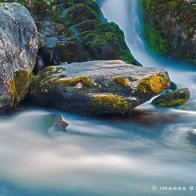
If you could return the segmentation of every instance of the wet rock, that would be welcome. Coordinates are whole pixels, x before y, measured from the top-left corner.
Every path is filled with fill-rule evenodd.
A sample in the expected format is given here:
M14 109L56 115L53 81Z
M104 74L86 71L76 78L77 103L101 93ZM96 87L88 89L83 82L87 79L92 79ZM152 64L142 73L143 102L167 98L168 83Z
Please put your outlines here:
M162 1L158 0L148 1L150 0L141 0L144 9L145 29L145 36L149 46L155 51L162 55L168 56L169 58L173 58L196 65L196 26L195 20L196 16L195 5L195 0L174 0L176 1L166 0Z
M69 125L69 123L63 120L62 116L59 114L50 114L44 117L45 121L44 119L45 125L45 127L48 131L52 126L55 130L59 131L57 130L62 131L66 131L66 129Z
M56 115L56 117L54 119L54 126L58 128L59 129L65 129L70 125L65 121L64 121L60 115Z
M170 84L170 80L166 71L156 68L145 68L131 65L119 60L113 61L93 61L81 63L64 64L57 66L49 66L42 70L37 76L33 78L29 94L29 101L39 105L57 108L69 112L74 112L84 114L118 113L124 114L130 111L137 106L149 100L154 96L169 88Z
M172 80L170 83L170 89L173 90L177 90L177 86Z
M190 90L189 92L188 88L182 88L184 89L180 89L170 92L170 91L163 94L159 96L152 101L152 104L156 105L169 107L181 105L185 103L189 100L190 96Z
M36 58L37 50L37 30L34 21L29 12L25 7L17 3L0 3L0 111L8 110L18 104L25 96L27 92L30 83L31 77L31 72L34 67Z
M61 1L57 0L49 1L39 1L37 0L29 2L25 0L15 0L26 6L32 14L35 20L39 31L46 39L46 43L39 51L39 56L42 60L45 66L52 65L57 65L63 62L80 62L92 60L103 60L120 59L133 64L139 64L133 57L129 49L126 44L123 31L118 26L118 25L112 22L108 22L104 17L98 5L92 0L71 0ZM40 37L42 43L43 37Z

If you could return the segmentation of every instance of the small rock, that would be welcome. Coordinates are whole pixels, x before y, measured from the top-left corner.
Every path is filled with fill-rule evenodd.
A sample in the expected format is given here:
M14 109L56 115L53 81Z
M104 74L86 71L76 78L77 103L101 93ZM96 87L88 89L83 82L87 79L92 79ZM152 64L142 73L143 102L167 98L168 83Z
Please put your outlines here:
M171 92L167 92L159 96L152 101L152 104L156 105L169 107L181 105L185 103L189 100L190 96L190 92L188 88L185 88L181 89L175 90Z
M61 115L59 114L55 116L57 117L54 118L54 126L58 128L59 129L65 129L70 125L65 121L63 120Z
M46 116L46 129L48 129L52 127L56 128L54 129L57 130L66 130L66 128L67 128L69 124L65 121L63 120L61 115L60 114L56 114L57 113L53 114L50 114Z

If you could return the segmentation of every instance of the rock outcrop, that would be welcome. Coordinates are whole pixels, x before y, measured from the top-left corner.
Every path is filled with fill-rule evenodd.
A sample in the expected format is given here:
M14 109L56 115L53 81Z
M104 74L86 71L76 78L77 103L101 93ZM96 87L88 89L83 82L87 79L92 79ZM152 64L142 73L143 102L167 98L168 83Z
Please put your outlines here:
M112 22L109 23L102 13L98 5L92 0L68 0L64 1L56 0L51 1L37 0L32 1L20 0L15 0L28 7L33 16L37 25L41 40L40 49L38 53L39 56L38 61L38 66L58 65L64 62L80 62L92 60L109 60L120 59L130 63L137 64L136 60L132 56L129 49L126 44L123 31L118 26L118 25Z
M162 92L170 87L170 80L166 71L156 68L147 68L131 65L119 60L114 61L93 61L81 63L64 64L57 66L49 66L40 71L38 75L33 78L29 94L29 101L35 104L60 109L67 112L73 112L85 114L117 113L125 114L137 106L149 100L154 96Z
M187 63L191 63L196 65L196 13L195 8L196 10L196 5L194 0L163 0L165 1L159 0L155 0L151 1L147 0L141 0L144 9L145 27L145 36L148 43L151 48L155 51L162 55L177 59Z
M152 101L152 104L160 106L171 107L172 107L184 104L189 100L190 96L190 92L188 88L183 88L185 89L180 89L172 91L166 92L163 94L159 96Z
M36 59L38 45L37 44L37 30L34 21L29 12L25 7L17 3L0 3L0 110L1 112L7 109L7 110L18 104L25 96L29 86L31 78L31 72L34 67Z

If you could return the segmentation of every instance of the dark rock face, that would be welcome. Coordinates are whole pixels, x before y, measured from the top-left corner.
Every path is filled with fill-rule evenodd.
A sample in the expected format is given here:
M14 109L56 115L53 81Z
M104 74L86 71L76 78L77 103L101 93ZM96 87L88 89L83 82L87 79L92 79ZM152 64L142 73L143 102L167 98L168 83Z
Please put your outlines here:
M40 49L38 53L39 57L42 59L42 63L46 66L51 65L57 65L63 62L80 62L92 60L107 60L120 59L130 63L137 64L125 42L123 31L114 22L108 23L104 17L98 5L92 0L58 0L50 1L36 0L32 1L31 4L25 0L16 0L26 6L31 12L36 22L39 32L45 37L46 41L44 45Z
M160 54L183 61L189 63L196 65L196 13L195 9L196 9L195 1L189 0L163 0L165 1L159 0L155 0L151 1L147 0L141 0L144 9L145 27L145 36L147 41L149 45L152 49Z
M27 9L23 6L17 3L0 3L0 112L11 108L20 102L25 96L29 86L31 78L31 72L35 64L37 51L38 47L37 40L37 30L33 19Z
M65 64L57 66L49 66L44 69L35 77L34 77L30 88L29 97L29 101L42 106L53 107L68 112L73 112L85 114L117 113L125 114L137 106L149 100L154 96L169 88L170 84L170 80L166 71L156 68L145 68L132 65L119 60L117 61L94 61L79 63Z
M171 92L167 92L159 96L152 101L152 104L156 105L169 107L181 105L185 103L189 100L190 96L190 90L189 92L188 88L183 88L185 89L179 89Z

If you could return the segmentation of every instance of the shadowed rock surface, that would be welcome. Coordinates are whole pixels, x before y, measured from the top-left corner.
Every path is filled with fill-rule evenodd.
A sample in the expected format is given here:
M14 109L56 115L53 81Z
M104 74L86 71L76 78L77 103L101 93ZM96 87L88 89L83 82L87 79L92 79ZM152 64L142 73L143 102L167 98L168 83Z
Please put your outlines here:
M180 60L186 63L191 63L196 66L196 0L163 0L165 1L159 0L151 0L153 1L145 0L141 0L144 9L145 31L145 37L150 47L155 51L162 55L163 55Z
M34 77L31 86L29 96L29 100L34 103L39 105L57 108L65 111L86 114L117 113L121 113L124 114L130 111L137 106L149 100L154 96L162 92L166 89L170 87L170 80L167 72L161 69L155 68L145 68L131 65L119 60L113 61L93 61L81 63L64 64L57 66L49 66L42 70L38 75Z
M55 0L51 1L37 0L30 1L24 0L15 0L24 5L29 9L35 20L39 31L41 40L40 49L38 53L39 57L37 70L39 67L51 65L57 65L66 62L80 62L92 60L109 60L120 59L133 64L139 64L133 57L125 41L123 31L113 22L109 22L104 17L98 5L92 0ZM3 0L6 2L10 0Z
M30 83L31 77L31 72L34 67L36 58L38 45L37 44L37 30L34 21L29 12L25 7L17 3L7 3L9 4L0 3L0 113L6 109L10 109L22 100L26 94L28 88Z

